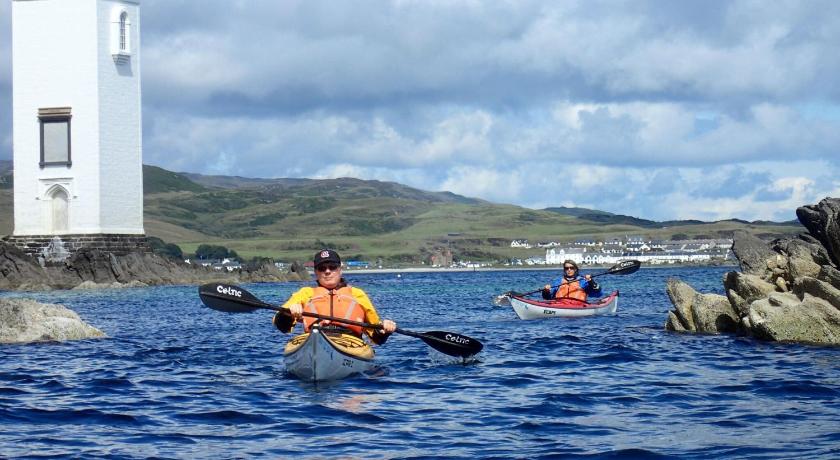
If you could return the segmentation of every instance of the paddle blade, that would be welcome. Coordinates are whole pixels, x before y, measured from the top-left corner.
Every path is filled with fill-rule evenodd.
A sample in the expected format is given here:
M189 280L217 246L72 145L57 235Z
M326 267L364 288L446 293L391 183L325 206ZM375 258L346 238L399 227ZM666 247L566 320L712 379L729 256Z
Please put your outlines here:
M264 303L242 288L237 286L220 283L210 283L199 286L199 297L206 306L210 308L218 311L234 313L245 313L260 309L273 309L270 305Z
M444 331L430 331L418 335L427 345L442 353L452 356L467 358L477 354L483 349L483 344L475 339L462 335Z
M630 274L636 272L640 268L641 264L640 260L627 260L619 263L609 269L608 274L618 274L623 275Z

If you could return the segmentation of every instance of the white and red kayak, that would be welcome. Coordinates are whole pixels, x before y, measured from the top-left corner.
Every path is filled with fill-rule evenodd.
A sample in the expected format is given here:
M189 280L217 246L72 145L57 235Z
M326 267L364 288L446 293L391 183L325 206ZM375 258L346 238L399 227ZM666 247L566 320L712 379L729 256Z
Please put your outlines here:
M610 294L593 302L582 301L575 299L562 299L550 300L534 299L513 295L508 296L511 305L519 318L524 320L555 317L578 317L613 314L617 311L619 292L615 291Z

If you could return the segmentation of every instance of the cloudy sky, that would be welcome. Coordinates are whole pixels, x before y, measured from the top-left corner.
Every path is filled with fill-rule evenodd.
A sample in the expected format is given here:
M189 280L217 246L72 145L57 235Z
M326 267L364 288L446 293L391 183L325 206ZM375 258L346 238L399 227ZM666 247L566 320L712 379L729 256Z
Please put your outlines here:
M403 0L381 1L142 0L141 5L144 163L176 171L260 177L353 177L394 181L427 190L442 190L526 207L581 206L652 219L793 219L795 207L840 195L840 1L821 1L505 1ZM11 159L11 0L0 0L0 115L0 159Z

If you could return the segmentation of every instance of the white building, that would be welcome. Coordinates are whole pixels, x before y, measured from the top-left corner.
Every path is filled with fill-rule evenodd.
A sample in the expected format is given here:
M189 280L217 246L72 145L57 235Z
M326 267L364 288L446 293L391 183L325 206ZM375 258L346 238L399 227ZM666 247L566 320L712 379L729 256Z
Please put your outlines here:
M620 257L603 252L587 252L584 257L583 263L588 265L609 264L613 264L617 263L621 261L621 257Z
M561 264L566 260L573 260L575 263L580 264L584 263L585 259L585 250L582 248L554 248L546 250L545 261L546 264Z
M103 235L113 242L123 236L144 240L141 127L140 44L139 0L12 0L14 217L14 240L59 236L67 242L83 236L85 241L95 240L91 235Z
M667 252L646 253L642 252L634 253L624 253L624 259L635 259L640 261L645 264L650 264L654 265L658 264L689 263L698 263L709 262L712 258L709 253L694 253L682 251L677 251L673 252Z

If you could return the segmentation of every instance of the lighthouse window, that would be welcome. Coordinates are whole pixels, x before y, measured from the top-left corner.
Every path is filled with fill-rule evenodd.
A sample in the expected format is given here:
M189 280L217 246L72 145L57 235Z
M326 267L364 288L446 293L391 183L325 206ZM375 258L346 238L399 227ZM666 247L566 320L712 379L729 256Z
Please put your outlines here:
M121 5L113 8L111 13L110 24L110 52L116 64L120 65L128 63L131 57L131 50L132 46L131 39L131 19L128 11Z
M127 46L127 12L122 12L120 16L119 29L119 47L120 51L124 52L128 51Z
M39 109L40 133L40 166L53 165L71 165L71 117L69 108Z

